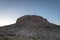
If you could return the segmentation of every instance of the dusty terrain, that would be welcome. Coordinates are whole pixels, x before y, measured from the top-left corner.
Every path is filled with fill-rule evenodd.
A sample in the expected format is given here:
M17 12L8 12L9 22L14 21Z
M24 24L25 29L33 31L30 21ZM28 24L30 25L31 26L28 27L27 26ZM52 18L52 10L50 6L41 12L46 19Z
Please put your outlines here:
M40 16L32 15L26 15L24 16L23 16L17 19L16 23L14 24L1 27L0 28L0 40L60 40L60 26L52 23L48 22L48 20Z

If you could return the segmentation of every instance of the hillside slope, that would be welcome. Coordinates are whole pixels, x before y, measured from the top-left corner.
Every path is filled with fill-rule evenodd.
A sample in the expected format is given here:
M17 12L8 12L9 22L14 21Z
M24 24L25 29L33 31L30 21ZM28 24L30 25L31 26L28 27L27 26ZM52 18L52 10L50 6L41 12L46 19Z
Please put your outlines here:
M1 35L5 36L1 39L0 37L1 40L11 40L9 39L14 40L60 40L60 26L53 24L47 21L47 19L42 18L44 17L33 15L27 15L23 16L17 19L16 23L11 25L5 26L0 28L0 35ZM4 38L6 39L3 39Z

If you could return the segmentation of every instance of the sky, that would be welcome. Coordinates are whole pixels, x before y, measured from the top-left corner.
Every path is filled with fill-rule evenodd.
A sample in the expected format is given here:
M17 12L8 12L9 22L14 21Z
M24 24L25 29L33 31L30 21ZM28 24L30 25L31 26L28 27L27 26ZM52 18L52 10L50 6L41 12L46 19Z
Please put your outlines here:
M36 15L41 16L47 19L50 23L54 23L55 24L60 25L60 0L0 0L0 26L3 26L12 24L16 22L17 18L18 18L24 15Z

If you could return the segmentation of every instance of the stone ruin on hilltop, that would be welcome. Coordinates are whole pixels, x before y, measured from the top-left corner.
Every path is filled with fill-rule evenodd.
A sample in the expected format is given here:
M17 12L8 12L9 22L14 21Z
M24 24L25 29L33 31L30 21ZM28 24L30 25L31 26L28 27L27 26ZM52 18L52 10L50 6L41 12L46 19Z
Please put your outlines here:
M23 16L17 19L16 23L18 24L22 24L27 22L31 22L44 24L48 24L50 22L46 21L48 20L40 16L32 15L26 15L24 16Z

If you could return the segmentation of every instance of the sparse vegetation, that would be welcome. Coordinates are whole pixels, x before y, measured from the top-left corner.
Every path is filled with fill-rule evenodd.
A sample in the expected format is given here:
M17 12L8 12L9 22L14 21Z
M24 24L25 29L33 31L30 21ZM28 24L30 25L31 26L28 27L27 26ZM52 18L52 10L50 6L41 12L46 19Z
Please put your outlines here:
M46 36L48 37L49 35L50 39L47 40L50 40L50 39L55 39L56 38L57 39L59 40L60 39L60 26L57 25L54 25L50 23L46 19L43 19L42 17L39 17L39 16L33 16L33 15L32 16L24 16L18 19L15 24L9 25L8 26L4 26L4 27L0 28L0 31L2 31L0 32L0 40L38 40L39 39L40 40L40 39L45 39ZM52 38L52 36L57 36L58 37ZM34 36L33 38L32 36ZM25 35L27 35L25 36ZM37 37L37 36L39 36ZM23 24L22 23L23 23ZM57 32L56 32L57 31ZM24 36L23 35L24 35ZM58 35L58 36L57 35ZM29 36L29 37L28 37ZM35 36L36 36L36 37Z
M33 38L33 40L39 40L37 38Z

